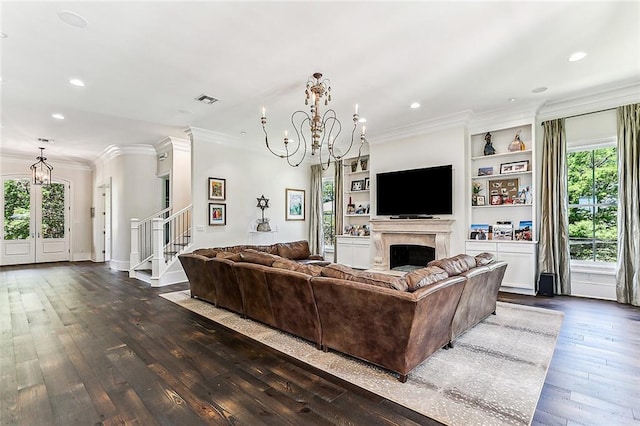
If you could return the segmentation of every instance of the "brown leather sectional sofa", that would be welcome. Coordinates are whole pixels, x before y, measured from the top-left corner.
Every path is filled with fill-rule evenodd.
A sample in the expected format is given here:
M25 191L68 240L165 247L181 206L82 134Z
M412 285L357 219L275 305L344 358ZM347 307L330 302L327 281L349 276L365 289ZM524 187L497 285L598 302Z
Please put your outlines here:
M342 265L324 262L321 257L310 255L306 240L290 243L280 243L269 246L238 246L197 250L179 257L190 283L191 295L307 340L326 351L332 349L369 362L398 373L400 382L406 381L408 373L438 349L452 345L454 339L495 311L498 291L507 262L495 262L489 253L473 257L464 254L431 262L427 267L408 273L401 277L388 274L356 270Z

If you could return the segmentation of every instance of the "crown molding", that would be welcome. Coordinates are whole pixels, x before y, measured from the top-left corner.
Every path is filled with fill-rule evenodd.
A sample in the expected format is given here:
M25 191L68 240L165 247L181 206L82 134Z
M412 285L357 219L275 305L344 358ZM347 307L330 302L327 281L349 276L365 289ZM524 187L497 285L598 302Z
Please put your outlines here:
M94 165L100 163L108 161L122 155L156 155L156 149L152 145L138 144L133 145L127 145L123 146L111 145L104 150L94 161Z
M640 81L632 81L598 88L586 93L576 96L559 100L551 100L542 105L538 113L538 120L543 121L554 119L563 118L584 114L596 112L621 106L640 102Z
M47 160L52 166L57 167L61 167L67 169L71 169L89 171L93 169L91 164L86 162L80 161L74 161L48 156L47 155ZM32 163L36 162L35 156L29 156L23 153L2 150L2 158L5 159L5 158L10 159L19 160Z
M466 126L472 114L472 110L465 110L460 112L433 118L405 126L389 129L379 133L372 137L367 138L369 144L374 145L409 138L415 136L422 135L461 126Z
M169 136L154 144L155 149L158 154L162 154L173 150L174 151L190 152L190 146L191 142L189 139L179 138Z
M470 134L482 133L488 131L505 128L515 127L527 124L535 123L536 114L540 106L540 103L526 103L526 104L514 106L509 108L502 108L476 113L469 121L468 126L468 130Z

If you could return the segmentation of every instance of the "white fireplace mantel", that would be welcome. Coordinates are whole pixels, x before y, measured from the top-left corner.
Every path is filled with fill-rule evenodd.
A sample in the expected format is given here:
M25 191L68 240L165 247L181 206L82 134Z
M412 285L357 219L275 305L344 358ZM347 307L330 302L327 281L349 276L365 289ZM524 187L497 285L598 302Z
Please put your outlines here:
M435 259L449 257L450 237L454 220L446 219L405 219L371 218L370 222L372 240L374 248L374 255L372 269L379 270L388 270L390 265L389 254L391 245L402 244L416 244L435 248Z

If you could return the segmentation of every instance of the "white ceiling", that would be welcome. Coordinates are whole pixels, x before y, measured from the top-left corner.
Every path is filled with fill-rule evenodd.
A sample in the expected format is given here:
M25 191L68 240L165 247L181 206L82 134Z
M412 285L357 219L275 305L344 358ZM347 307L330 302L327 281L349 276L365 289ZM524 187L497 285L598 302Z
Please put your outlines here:
M37 155L38 137L55 139L45 152L48 157L93 162L108 145L153 144L168 136L185 137L184 129L189 125L227 134L236 142L260 146L265 143L259 122L261 106L267 107L268 127L275 140L288 125L291 112L304 108L304 86L309 75L318 70L331 79L333 106L348 128L354 103L359 103L361 116L367 117L368 136L466 111L479 112L562 99L590 90L640 81L640 2L457 1L393 2L237 2L225 1L174 2L154 1L129 2L43 2L1 1L1 31L8 36L1 39L1 152ZM58 12L66 10L80 14L89 24L84 28L73 27L59 19ZM194 98L204 93L221 100L213 105L199 104ZM569 55L575 51L585 51L588 57L578 62L568 62ZM70 78L81 78L87 85L81 89L67 83ZM543 86L549 90L535 95L532 89ZM51 113L63 113L65 120L52 119ZM408 109L415 100L423 105L417 110Z

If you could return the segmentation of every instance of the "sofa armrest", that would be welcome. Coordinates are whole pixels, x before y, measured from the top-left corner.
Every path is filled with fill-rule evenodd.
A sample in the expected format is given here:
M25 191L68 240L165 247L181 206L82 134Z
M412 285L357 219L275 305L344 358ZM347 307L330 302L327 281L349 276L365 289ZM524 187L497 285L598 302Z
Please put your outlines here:
M307 257L308 260L319 260L323 261L324 259L325 258L321 255L314 255L312 254Z

